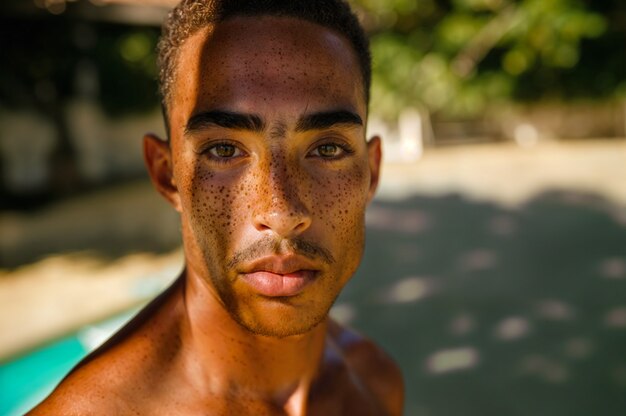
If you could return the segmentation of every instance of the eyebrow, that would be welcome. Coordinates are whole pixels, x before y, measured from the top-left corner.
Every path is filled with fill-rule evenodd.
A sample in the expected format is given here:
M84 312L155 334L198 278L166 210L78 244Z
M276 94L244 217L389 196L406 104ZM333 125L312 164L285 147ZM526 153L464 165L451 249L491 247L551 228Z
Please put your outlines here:
M232 112L220 110L211 110L193 115L187 122L185 130L185 134L189 134L195 132L214 126L230 129L241 130L247 130L255 132L262 132L265 128L265 124L261 118L254 114L249 114Z
M337 111L331 111L315 113L303 116L298 122L296 128L296 132L302 132L310 130L322 130L339 125L358 126L363 126L363 121L359 115L350 111L344 110L339 110Z
M210 111L201 112L190 117L186 125L185 134L190 134L213 126L237 130L246 130L256 132L261 132L265 130L265 123L259 116L254 114L240 113L221 110L212 110ZM305 115L298 120L296 127L296 132L303 132L313 130L322 130L339 125L358 126L363 126L363 122L360 116L353 112L345 110L338 110L336 111L330 111L314 113Z

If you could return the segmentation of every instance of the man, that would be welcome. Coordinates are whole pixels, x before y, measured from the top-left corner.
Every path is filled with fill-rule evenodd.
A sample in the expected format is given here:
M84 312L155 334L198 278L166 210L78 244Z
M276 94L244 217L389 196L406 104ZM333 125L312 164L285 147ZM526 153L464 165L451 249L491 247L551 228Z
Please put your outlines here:
M183 1L169 16L159 48L160 81L169 139L165 142L151 135L144 137L145 160L155 187L180 214L186 264L180 279L102 347L85 359L32 414L297 415L398 415L402 413L403 385L399 368L371 342L338 325L328 317L329 308L359 264L364 244L364 212L377 187L381 154L379 138L365 139L370 73L369 51L363 32L348 6L339 0Z

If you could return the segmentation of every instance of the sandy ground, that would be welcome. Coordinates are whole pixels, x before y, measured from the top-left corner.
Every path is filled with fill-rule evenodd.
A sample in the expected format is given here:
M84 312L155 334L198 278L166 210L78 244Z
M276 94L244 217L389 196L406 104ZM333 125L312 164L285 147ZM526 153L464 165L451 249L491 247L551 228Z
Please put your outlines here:
M509 207L518 206L549 190L571 191L596 194L620 205L626 205L626 141L609 141L563 142L549 142L530 148L521 148L514 144L476 145L469 147L460 147L439 148L428 151L422 159L412 164L389 164L385 166L382 186L379 193L381 198L400 198L415 194L432 196L457 193L473 200L490 202Z
M82 326L144 302L167 285L180 272L183 254L177 248L178 236L177 218L146 182L125 185L56 204L39 212L30 213L8 212L0 213L0 262L5 268L0 270L0 360L8 358ZM429 149L419 161L412 163L385 163L378 201L401 201L411 197L434 198L453 194L468 200L513 209L545 193L554 191L593 195L618 224L626 225L626 140L598 140L586 142L544 143L525 150L512 144L484 145ZM339 306L335 312L339 315L349 312ZM376 220L377 215L368 215L368 221ZM415 292L417 282L407 287ZM398 288L399 293L406 292L407 288Z

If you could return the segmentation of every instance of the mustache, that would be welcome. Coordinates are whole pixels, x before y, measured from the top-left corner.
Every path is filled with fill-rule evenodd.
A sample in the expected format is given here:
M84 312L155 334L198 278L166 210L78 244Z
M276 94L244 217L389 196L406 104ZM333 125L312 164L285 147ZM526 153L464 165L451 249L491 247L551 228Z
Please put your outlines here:
M312 260L316 260L321 259L327 263L334 263L336 260L329 250L315 243L301 239L296 238L287 240L285 239L277 239L270 236L266 236L245 248L235 253L233 257L226 266L230 269L236 268L239 264L252 261L258 258L278 254L282 252L289 252L297 254Z

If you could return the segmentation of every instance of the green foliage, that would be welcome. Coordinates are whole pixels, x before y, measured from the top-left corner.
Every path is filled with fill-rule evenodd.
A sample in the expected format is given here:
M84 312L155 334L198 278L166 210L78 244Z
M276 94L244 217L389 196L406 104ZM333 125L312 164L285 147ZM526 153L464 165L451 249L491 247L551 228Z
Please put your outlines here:
M457 117L473 117L502 102L550 99L613 99L626 97L626 3L621 0L592 1L588 0L353 0L371 36L374 61L372 97L372 111L389 119L395 118L400 110L408 105L423 107L436 114ZM100 100L108 114L118 115L151 109L158 104L154 50L158 35L158 27L138 27L81 21L61 16L0 17L0 33L3 39L3 64L0 68L0 102L8 106L38 107L44 112L56 108L75 93L77 68L87 60L97 69Z
M156 78L156 60L155 49L159 33L156 28L135 28L112 25L108 25L98 30L99 41L94 51L93 58L100 71L100 100L105 110L112 115L123 115L134 112L154 109L158 102Z
M577 0L357 0L356 3L370 32L374 59L374 84L372 92L372 110L385 117L392 118L406 105L424 106L432 112L457 117L470 117L481 113L489 106L512 100L565 99L582 98L610 99L623 96L626 89L626 55L623 48L626 32L619 16L626 14L626 4L617 1L604 3L602 8ZM609 45L619 44L621 39L621 52L618 57ZM596 73L602 76L589 76Z

